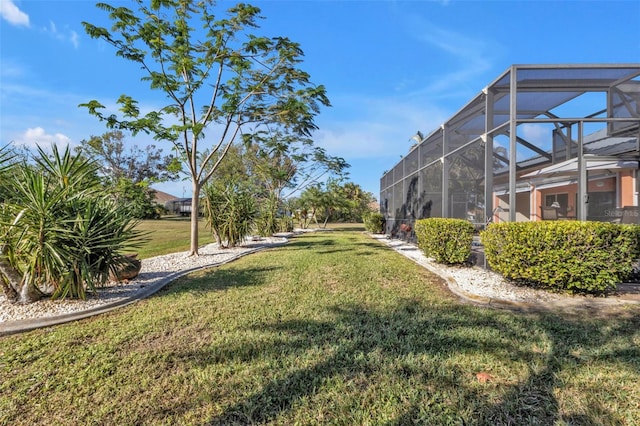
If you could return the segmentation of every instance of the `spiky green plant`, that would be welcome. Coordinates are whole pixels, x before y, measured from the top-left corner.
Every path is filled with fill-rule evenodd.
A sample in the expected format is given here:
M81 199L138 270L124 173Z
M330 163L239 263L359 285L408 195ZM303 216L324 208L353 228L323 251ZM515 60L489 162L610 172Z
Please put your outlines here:
M281 204L279 198L274 194L269 194L268 196L261 200L258 216L256 222L256 231L261 236L270 236L275 233L279 232L280 224L278 212Z
M204 209L207 222L219 246L223 248L234 247L250 234L253 228L258 212L255 199L248 189L244 188L241 185L230 183L216 185L211 183L204 188Z
M114 269L126 261L121 252L140 241L141 234L134 229L136 222L127 214L126 207L116 203L101 191L95 163L83 159L80 155L74 156L68 148L62 153L54 146L50 155L39 147L35 165L19 164L16 173L10 176L6 184L11 190L9 198L3 203L0 220L0 233L4 241L0 258L0 274L11 299L23 303L35 300L45 293L52 293L53 297L74 297L85 298L87 289L92 291L107 280L110 269Z

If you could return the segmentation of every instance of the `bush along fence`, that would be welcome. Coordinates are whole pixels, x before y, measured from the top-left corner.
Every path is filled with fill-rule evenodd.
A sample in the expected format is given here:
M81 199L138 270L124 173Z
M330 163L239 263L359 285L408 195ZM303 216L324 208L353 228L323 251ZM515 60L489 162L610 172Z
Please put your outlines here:
M375 212L370 212L362 216L363 220L366 231L375 234L380 234L384 233L386 226L386 221L384 217L381 213Z
M469 221L462 219L436 218L430 218L417 220L414 227L418 245L427 257L433 258L436 262L450 265L467 263L471 255L471 247L473 239L474 227Z
M553 290L588 293L603 293L613 289L632 273L634 264L640 256L640 225L621 225L597 222L557 221L544 221L542 222L519 222L492 224L480 234L487 261L491 268L508 279L525 284Z

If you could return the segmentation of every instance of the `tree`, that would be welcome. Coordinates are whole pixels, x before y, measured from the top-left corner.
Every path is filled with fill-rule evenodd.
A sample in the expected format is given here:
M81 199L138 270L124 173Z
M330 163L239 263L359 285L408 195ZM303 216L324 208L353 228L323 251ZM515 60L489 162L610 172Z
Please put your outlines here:
M101 174L114 183L123 178L135 184L144 182L153 183L176 179L180 171L180 163L173 155L163 156L162 150L153 145L147 145L143 151L136 144L126 150L124 134L121 130L112 130L100 136L92 136L87 140L82 140L79 146L75 148L76 152L80 152L99 164Z
M144 150L135 145L126 149L124 134L121 130L112 130L100 136L92 136L87 140L82 140L74 151L95 161L99 168L101 174L105 179L105 185L112 194L117 202L127 207L131 215L140 219L154 219L160 216L157 205L154 200L155 192L151 187L152 183L160 182L177 178L181 167L180 162L172 155L163 155L162 150L151 144L146 146Z
M357 184L350 182L342 184L339 179L330 179L323 183L318 183L306 189L296 201L297 208L302 212L303 211L318 224L318 216L322 219L324 228L330 219L346 221L362 221L364 215L371 211L370 204L375 201L373 194L365 191ZM305 227L305 222L301 220L301 225Z
M334 188L338 195L338 197L344 200L343 206L338 212L339 215L337 219L350 222L361 222L366 214L372 211L371 205L376 201L375 196L371 193L363 190L361 186L352 182L347 182Z
M112 194L115 201L124 207L132 217L139 219L159 219L164 210L164 206L160 206L155 200L155 195L156 191L152 189L146 181L136 183L126 178L120 178L119 180L110 184L108 189Z
M245 239L251 233L257 214L256 199L244 182L211 182L204 186L204 209L208 224L219 247L224 248L234 247Z
M245 138L253 150L253 154L249 157L252 162L251 168L253 173L259 176L267 191L276 195L278 199L287 198L297 192L301 192L308 187L314 185L324 177L344 178L350 165L343 158L328 155L325 149L315 146L312 139L277 133L260 132Z
M86 31L91 37L104 40L116 48L116 55L140 65L151 90L158 90L166 96L168 102L160 109L141 115L137 100L124 94L118 99L121 115L103 113L105 107L95 100L82 105L93 115L106 122L108 128L148 132L157 139L173 143L189 173L192 185L191 240L191 254L197 255L199 197L202 186L208 182L239 134L253 134L260 130L277 131L283 134L310 137L313 130L317 129L314 120L321 106L330 106L324 86L312 84L307 73L298 68L304 54L298 44L284 37L265 37L252 34L260 17L259 8L246 4L238 4L228 9L226 16L219 16L214 0L154 0L149 7L141 0L137 0L137 12L99 2L98 7L107 12L113 23L111 30L83 22ZM204 28L204 32L196 30L196 26ZM200 157L205 148L208 154Z
M247 144L249 169L261 187L262 199L260 204L261 210L258 233L262 235L270 235L281 230L284 207L283 200L295 193L317 184L321 178L342 178L349 165L344 159L328 155L323 148L315 146L311 139L284 135L278 133L268 134L261 132L244 139L250 139Z
M261 196L259 183L251 173L247 159L251 156L246 154L241 145L235 144L230 147L224 162L214 171L213 177L203 188L203 208L207 226L211 229L212 234L220 248L227 248L234 247L243 241L251 232L258 212L258 200Z
M338 209L344 205L344 200L338 196L338 192L335 191L336 181L330 181L326 183L318 183L305 189L301 194L298 201L301 212L306 212L306 218L301 217L301 223L304 228L311 218L319 225L318 220L319 214L324 220L323 227L325 227L332 214Z

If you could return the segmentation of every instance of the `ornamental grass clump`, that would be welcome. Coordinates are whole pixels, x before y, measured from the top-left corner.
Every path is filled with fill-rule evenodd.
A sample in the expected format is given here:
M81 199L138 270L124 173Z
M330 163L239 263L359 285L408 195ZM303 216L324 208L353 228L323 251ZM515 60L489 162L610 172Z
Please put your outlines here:
M542 222L523 222L491 224L481 235L487 261L491 268L508 279L526 284L545 288L572 292L603 293L613 289L633 271L633 265L640 255L640 225L620 225L608 223L571 221L544 221Z
M446 264L462 264L467 262L471 255L471 247L473 239L474 227L471 223L463 219L432 218L417 220L415 223L415 232L417 239L419 248L424 252L427 257L433 258L436 262Z

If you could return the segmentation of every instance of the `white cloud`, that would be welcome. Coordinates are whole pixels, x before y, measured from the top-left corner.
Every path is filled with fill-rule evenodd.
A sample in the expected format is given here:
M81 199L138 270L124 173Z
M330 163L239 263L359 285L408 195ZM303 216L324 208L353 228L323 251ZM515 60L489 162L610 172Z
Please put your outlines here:
M78 33L65 27L64 31L59 31L54 21L50 21L48 27L43 27L42 31L56 39L61 41L70 43L77 49L79 45L79 37Z
M52 135L46 133L42 127L37 127L35 128L29 128L12 143L18 146L24 146L29 148L33 148L39 146L46 148L52 145L55 145L59 147L64 147L70 145L72 142L70 138L61 133L56 133Z
M21 77L25 75L25 71L24 67L20 64L12 61L12 60L8 58L3 60L2 67L0 67L0 76L3 78L17 78Z
M434 56L441 55L446 59L445 63L449 63L453 65L443 65L438 68L438 73L427 77L431 80L425 87L413 93L414 96L447 97L459 97L466 98L470 97L469 92L479 93L482 88L470 86L486 73L492 69L492 59L503 50L499 44L484 39L476 33L469 35L438 26L427 20L412 15L408 18L408 28L412 28L411 35L419 41L429 46L427 49L435 49Z
M23 12L14 4L13 0L0 0L0 13L1 17L13 25L29 27L29 16Z
M441 125L450 114L434 106L423 103L411 103L402 99L382 99L360 98L354 98L333 99L335 110L346 110L359 111L359 117L351 117L348 121L330 120L324 121L322 115L319 122L320 130L313 136L316 144L326 149L328 154L343 157L348 161L352 159L394 157L401 154L406 154L415 142L409 139L419 130L426 135Z
M433 28L431 32L423 33L423 40L433 45L447 53L460 63L460 68L454 72L448 73L443 77L437 80L427 88L428 91L435 92L443 92L452 88L461 83L467 83L475 80L475 77L482 74L491 69L491 65L487 58L488 49L482 41L469 38L463 35L439 28Z
M70 40L76 49L79 47L79 38L78 34L75 31L71 31Z

